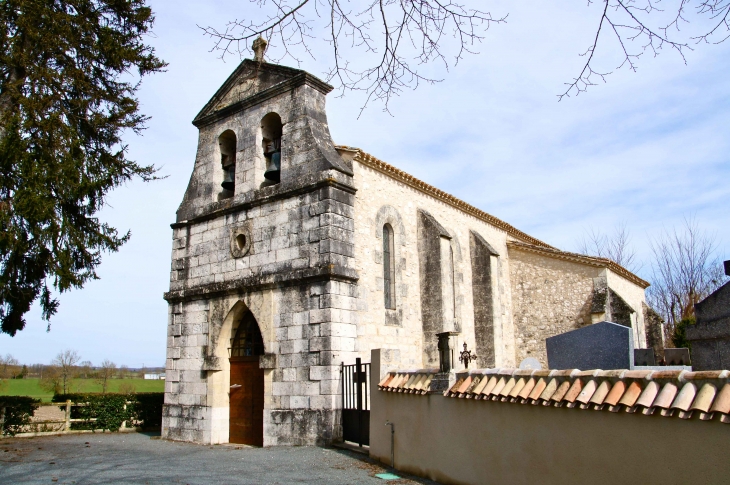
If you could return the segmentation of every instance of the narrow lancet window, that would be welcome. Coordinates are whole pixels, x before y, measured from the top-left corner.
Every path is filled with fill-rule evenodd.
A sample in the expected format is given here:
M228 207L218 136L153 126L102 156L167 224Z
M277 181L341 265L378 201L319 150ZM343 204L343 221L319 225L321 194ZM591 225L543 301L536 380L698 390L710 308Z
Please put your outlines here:
M396 309L395 292L395 267L393 231L389 224L383 225L383 269L384 291L384 301L386 309Z

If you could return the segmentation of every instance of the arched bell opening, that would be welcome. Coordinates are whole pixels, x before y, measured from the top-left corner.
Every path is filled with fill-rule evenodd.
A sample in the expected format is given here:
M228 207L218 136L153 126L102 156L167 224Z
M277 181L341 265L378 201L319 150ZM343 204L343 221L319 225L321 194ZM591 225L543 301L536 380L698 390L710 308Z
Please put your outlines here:
M274 185L280 183L281 169L281 145L283 126L280 115L272 112L263 117L261 123L262 147L266 165L264 176L265 180L262 186Z
M222 190L220 198L228 198L233 196L235 192L235 179L236 157L236 150L237 142L235 133L231 130L226 130L220 135L218 139L221 157L221 166L223 170L223 179L221 183Z
M257 322L250 310L246 309L240 317L233 329L233 336L230 341L229 353L230 371L229 412L229 442L259 446L263 446L264 381L264 370L260 368L259 357L264 354L264 345L261 333Z

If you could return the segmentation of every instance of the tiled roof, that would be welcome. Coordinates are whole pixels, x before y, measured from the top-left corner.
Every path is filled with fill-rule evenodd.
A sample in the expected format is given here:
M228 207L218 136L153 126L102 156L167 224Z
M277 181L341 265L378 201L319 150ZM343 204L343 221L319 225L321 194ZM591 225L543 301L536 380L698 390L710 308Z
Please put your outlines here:
M401 371L388 373L378 384L379 389L384 391L410 393L427 395L432 388L431 385L439 369L418 369L420 370Z
M715 418L724 423L730 423L730 370L696 372L680 371L624 370L524 370L507 368L478 370L457 373L455 383L444 393L446 397L571 408L660 415L667 417L675 416L687 420L696 413L702 421ZM428 394L428 389L424 390L436 376L436 369L416 371L390 372L379 384L379 389L384 391Z

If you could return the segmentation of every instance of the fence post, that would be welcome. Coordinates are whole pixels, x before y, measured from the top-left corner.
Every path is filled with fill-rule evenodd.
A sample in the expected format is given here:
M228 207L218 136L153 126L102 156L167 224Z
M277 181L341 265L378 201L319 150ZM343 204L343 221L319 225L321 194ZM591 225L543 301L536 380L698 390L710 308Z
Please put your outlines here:
M126 420L124 420L121 425L120 431L122 431L126 429ZM127 406L126 401L124 405L123 406L123 410L125 411L125 415L126 413Z
M6 407L0 407L0 434L1 436L4 432L4 426L6 410Z
M71 413L71 400L67 398L65 409L65 427L64 431L68 433L71 429L70 415Z

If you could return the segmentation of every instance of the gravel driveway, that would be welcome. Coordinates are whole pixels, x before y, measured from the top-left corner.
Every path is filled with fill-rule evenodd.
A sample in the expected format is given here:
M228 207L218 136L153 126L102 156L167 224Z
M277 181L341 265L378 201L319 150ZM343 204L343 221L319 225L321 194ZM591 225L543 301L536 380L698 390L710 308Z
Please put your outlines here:
M0 484L159 484L310 484L437 484L431 481L415 478L386 481L373 476L388 470L360 454L342 450L311 447L277 448L256 448L228 445L207 446L163 441L141 433L90 434L4 439L0 440Z

